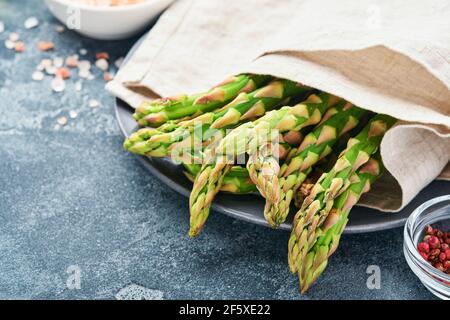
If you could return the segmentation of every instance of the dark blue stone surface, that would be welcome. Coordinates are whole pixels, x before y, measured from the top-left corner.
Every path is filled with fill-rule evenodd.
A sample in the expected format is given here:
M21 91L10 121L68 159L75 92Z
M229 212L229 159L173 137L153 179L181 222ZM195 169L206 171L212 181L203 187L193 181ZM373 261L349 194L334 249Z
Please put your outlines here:
M42 1L0 1L0 20L5 23L6 30L0 36L0 298L51 299L112 299L116 298L213 299L245 298L270 299L426 299L433 298L409 269L402 254L402 229L368 234L344 236L338 251L332 258L325 273L307 295L299 297L296 277L289 273L286 260L287 233L249 224L218 214L212 214L204 231L198 239L192 240L186 236L188 225L188 200L172 192L147 172L134 157L122 149L123 140L115 119L113 107L114 100L103 90L104 82L99 72L95 70L96 80L84 82L82 93L74 92L74 81L69 81L65 93L51 93L49 77L42 82L31 81L31 74L42 58L57 55L64 57L78 52L80 48L88 49L88 57L93 62L95 52L108 51L113 60L125 55L136 39L118 42L103 42L87 39L69 31L59 34L54 30L57 22L46 9ZM17 31L27 46L26 52L20 55L4 48L3 42L11 31ZM381 271L381 289L369 290L366 285L368 265L378 265ZM66 273L70 266L76 266L81 272L81 289L69 289L66 284L70 274ZM39 40L55 41L56 49L53 53L40 53L34 48ZM77 119L69 119L68 125L56 130L55 125L58 117L67 115L72 110L78 113ZM37 16L41 22L38 28L26 31L22 25L28 16ZM87 105L90 98L100 99L102 106L94 110Z

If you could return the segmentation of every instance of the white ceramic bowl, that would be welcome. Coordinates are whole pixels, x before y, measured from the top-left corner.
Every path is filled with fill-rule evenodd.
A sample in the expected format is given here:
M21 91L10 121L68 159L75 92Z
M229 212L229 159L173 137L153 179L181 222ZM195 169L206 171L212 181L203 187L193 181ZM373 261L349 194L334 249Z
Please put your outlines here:
M114 40L127 38L133 36L146 27L163 11L175 0L147 0L140 3L113 7L85 5L69 0L45 0L48 7L55 17L70 29L75 30L84 35L92 38L104 40Z

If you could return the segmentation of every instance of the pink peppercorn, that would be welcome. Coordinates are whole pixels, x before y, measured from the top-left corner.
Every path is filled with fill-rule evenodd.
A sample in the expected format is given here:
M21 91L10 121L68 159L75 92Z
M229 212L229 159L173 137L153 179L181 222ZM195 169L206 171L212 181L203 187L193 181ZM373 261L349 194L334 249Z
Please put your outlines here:
M433 260L437 258L440 254L441 253L439 249L435 249L431 250L431 251L429 255L429 260Z
M427 226L425 229L425 233L428 235L432 235L434 234L434 230L431 226Z
M450 260L448 260L444 262L443 267L448 271L446 272L450 272Z
M445 251L446 259L449 260L450 260L450 249L446 249Z
M427 226L424 231L425 231L425 235L422 242L419 243L417 247L419 254L429 263L434 267L439 270L448 274L450 274L450 233L439 230L430 226Z
M445 271L444 266L441 262L438 262L433 266L440 271L444 272Z
M430 245L430 248L435 249L440 247L440 243L439 238L435 236L431 236L428 240L428 244Z
M419 252L420 256L421 255L427 262L429 258L429 255L427 253L423 252Z
M425 242L420 242L418 246L418 250L421 252L429 253L430 249L430 248L429 244Z

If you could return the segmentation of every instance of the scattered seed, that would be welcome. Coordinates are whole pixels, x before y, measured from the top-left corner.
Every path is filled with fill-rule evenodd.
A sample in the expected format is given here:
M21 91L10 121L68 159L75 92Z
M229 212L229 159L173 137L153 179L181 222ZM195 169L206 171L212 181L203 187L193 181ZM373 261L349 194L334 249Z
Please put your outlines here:
M39 41L37 46L39 50L44 52L47 51L54 49L54 43L50 41Z
M18 33L14 32L13 32L9 34L9 40L14 41L12 42L16 42L18 41L20 37Z
M78 93L79 92L82 90L82 83L83 82L79 81L75 83L75 89Z
M8 39L5 42L5 46L7 49L11 49L9 50L15 49L15 43L12 41Z
M53 62L51 59L42 59L40 63L44 68L52 66Z
M19 41L15 43L15 51L19 53L21 53L25 51L25 46L24 42Z
M105 72L103 75L104 81L107 82L111 81L112 79L112 77L110 73L109 72Z
M90 99L89 102L89 107L94 108L96 108L100 106L100 102L99 101L94 99Z
M37 81L42 81L44 78L44 73L40 71L36 71L34 72L33 72L32 76L32 80Z
M57 123L62 126L64 126L68 123L68 119L65 117L63 116L57 119Z
M3 33L5 29L5 26L3 22L1 20L0 23L0 33Z
M78 73L78 76L81 78L86 79L90 79L92 75L90 71L91 70L80 69Z
M119 68L122 66L124 59L125 58L121 57L119 58L115 61L115 65L118 69Z
M109 64L107 60L103 58L99 59L95 62L96 67L103 71L104 71L108 70L109 66Z
M44 71L45 69L45 67L42 62L40 63L39 64L36 68L36 70L40 71Z
M80 55L86 55L87 54L87 50L83 48L82 47L79 51Z
M56 57L54 58L53 59L53 64L56 68L60 68L63 67L64 63L64 59L60 57Z
M78 56L76 55L71 56L67 57L65 63L67 67L72 68L76 68L78 65Z
M74 111L70 111L69 114L70 118L74 119L78 116L77 112Z
M51 64L53 64L52 60L48 59L43 59L38 66L37 70L44 71L44 69L46 73L50 75L52 75L56 73L56 68Z
M39 22L37 18L35 17L29 17L24 23L25 28L27 29L31 29L37 27L39 24Z
M89 61L87 60L82 60L78 62L78 67L79 71L78 73L79 77L86 79L90 79L93 77L90 71L91 67L91 65Z
M109 60L109 54L106 52L100 52L96 54L96 60L105 59L105 60Z
M61 78L63 79L69 79L71 74L69 69L62 67L60 68L58 68L56 72L56 76Z
M52 75L56 74L57 70L57 68L52 65L45 67L45 71L48 75Z
M52 90L55 92L61 92L65 90L65 82L62 78L56 77L52 80L51 84Z
M90 70L91 66L91 63L87 60L82 60L78 62L78 68L81 70Z
M57 25L55 28L55 30L59 33L63 33L65 31L65 27L62 25Z

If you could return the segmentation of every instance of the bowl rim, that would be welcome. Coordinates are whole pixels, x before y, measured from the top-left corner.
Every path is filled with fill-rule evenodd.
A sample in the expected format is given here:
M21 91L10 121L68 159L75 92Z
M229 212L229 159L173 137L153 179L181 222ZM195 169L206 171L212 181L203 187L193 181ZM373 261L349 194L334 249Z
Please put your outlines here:
M74 2L70 0L46 0L46 2L56 2L66 6L70 6L84 10L88 11L97 12L109 12L128 11L132 11L144 8L148 6L152 6L159 2L167 2L167 5L171 4L175 0L145 0L142 2L133 4L129 4L120 6L95 6Z
M415 209L408 219L405 225L404 230L404 241L407 249L414 259L415 262L420 268L428 277L431 275L436 278L438 278L448 282L450 282L450 275L447 274L437 269L427 262L423 258L419 253L414 242L414 237L412 229L419 215L424 211L433 206L442 202L446 202L450 200L450 195L444 195L430 200L424 203Z

